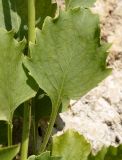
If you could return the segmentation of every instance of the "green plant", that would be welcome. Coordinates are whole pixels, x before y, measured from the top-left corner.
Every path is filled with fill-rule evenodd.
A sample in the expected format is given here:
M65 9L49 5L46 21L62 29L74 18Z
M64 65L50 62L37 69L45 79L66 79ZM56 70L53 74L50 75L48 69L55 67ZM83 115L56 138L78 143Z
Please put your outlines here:
M89 91L105 78L106 78L112 70L106 68L107 51L110 45L101 42L100 37L99 18L88 9L96 0L84 1L86 0L65 0L66 7L65 11L59 10L59 14L57 11L57 4L50 1L52 0L6 0L2 0L0 3L0 55L0 61L0 118L1 121L0 130L7 130L8 134L2 133L3 141L0 141L3 145L8 145L8 147L0 147L0 159L11 160L19 151L19 145L13 146L12 134L13 130L13 120L14 114L20 117L23 112L23 129L21 147L21 160L27 160L28 154L28 149L30 126L33 133L31 136L33 137L33 153L38 155L33 155L28 158L28 160L69 160L69 154L67 145L71 146L76 145L76 150L70 155L70 160L77 160L96 159L102 153L103 158L107 154L103 154L104 149L94 157L91 153L91 145L80 135L72 131L68 131L61 136L54 138L50 151L45 152L47 144L51 135L54 124L58 113L64 111L69 104L70 99L78 99ZM42 143L39 149L37 147L37 132L39 119L45 116L51 117ZM20 109L18 113L16 112L18 107ZM110 156L107 151L110 149L106 149L106 153ZM2 121L6 121L3 125ZM11 153L11 157L7 155Z

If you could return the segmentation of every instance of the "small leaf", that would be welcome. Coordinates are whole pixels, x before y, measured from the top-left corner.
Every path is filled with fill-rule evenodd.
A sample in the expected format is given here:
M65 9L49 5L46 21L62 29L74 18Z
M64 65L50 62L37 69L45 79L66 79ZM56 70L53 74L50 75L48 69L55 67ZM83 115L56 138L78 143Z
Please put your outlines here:
M50 156L50 152L46 152L42 153L42 154L37 156L33 155L28 158L28 160L63 160L59 157L54 157Z
M22 103L34 96L35 96L38 87L34 80L28 75L27 71L24 67L22 63L23 59L24 56L22 52L25 46L25 43L26 42L22 41L18 43L13 37L14 35L13 31L9 32L4 31L6 30L0 29L0 37L2 37L0 40L0 86L0 120L8 121L12 121L13 114L15 109Z
M16 36L20 38L21 39L23 39L24 36L27 36L27 32L28 14L28 9L27 0L1 0L0 3L0 27L5 28L9 31L14 28L16 31L17 32L18 32ZM41 28L44 20L46 16L52 16L52 18L55 14L57 6L56 3L51 4L51 0L36 0L35 7L36 5L36 19L37 25L40 29Z
M67 9L77 7L81 7L79 6L87 8L92 6L96 1L97 0L65 0L66 7Z
M42 89L47 93L50 98L52 102L52 108L56 108L60 106L62 101L64 110L67 106L67 102L71 99L78 99L89 91L93 88L106 77L110 74L110 70L106 68L106 59L107 55L106 51L109 47L109 45L101 45L100 41L99 20L97 15L92 14L90 10L81 8L70 10L66 12L62 11L57 19L54 19L47 17L44 23L42 31L37 29L37 36L36 45L30 44L31 59L25 58L24 64L28 69L33 77L39 85L41 89Z
M15 146L6 147L4 148L0 148L0 160L12 160L16 155L19 151L20 150L20 146L19 145L15 145Z
M71 130L67 131L63 134L64 135L58 136L53 137L52 154L54 156L61 156L62 158L62 160L87 160L87 158L91 151L91 147L90 145L82 135L78 134L78 133Z

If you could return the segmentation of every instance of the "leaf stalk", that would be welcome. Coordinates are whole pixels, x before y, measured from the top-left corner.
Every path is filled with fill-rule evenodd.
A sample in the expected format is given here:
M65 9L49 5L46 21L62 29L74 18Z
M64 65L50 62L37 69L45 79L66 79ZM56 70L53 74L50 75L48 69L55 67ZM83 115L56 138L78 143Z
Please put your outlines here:
M35 43L35 0L28 0L28 45L30 41L33 43Z
M24 110L24 114L23 127L22 139L21 152L21 160L27 160L28 152L29 137L30 126L31 122L30 124L31 120L31 107L28 102L29 101L25 102Z
M52 133L53 128L55 121L56 120L60 105L58 102L58 105L52 107L52 110L50 118L49 124L46 131L42 144L40 148L39 154L40 153L41 153L45 151L46 147L47 144Z

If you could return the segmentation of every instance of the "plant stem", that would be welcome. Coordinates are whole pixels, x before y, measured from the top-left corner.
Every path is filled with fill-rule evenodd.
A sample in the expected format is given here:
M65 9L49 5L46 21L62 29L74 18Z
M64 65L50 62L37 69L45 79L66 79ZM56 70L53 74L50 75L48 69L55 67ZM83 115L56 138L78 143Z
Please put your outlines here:
M24 112L23 129L22 138L21 153L21 160L27 160L28 152L29 137L30 126L31 118L31 106L30 106L28 101L26 103L25 101Z
M33 43L35 43L35 0L28 0L28 45L30 41Z
M36 154L37 150L37 136L38 132L37 134L38 123L36 122L35 115L35 99L33 99L32 102L33 102L32 105L33 105L32 112L32 125L33 139L33 153Z
M36 137L37 139L36 132L37 134L36 129L37 129L35 123L35 118L33 116L32 121L32 125L33 139L33 153L36 154L36 143L37 145L36 141Z
M11 146L12 144L12 131L13 127L12 122L9 122L8 125L8 146Z
M58 106L53 107L52 112L50 118L49 124L44 137L42 144L40 148L39 154L40 153L44 152L47 144L51 135L54 124L57 117L58 112L59 108L60 105L56 105Z
M28 102L25 102L24 111L23 129L22 138L21 153L21 160L27 160L28 152L29 136L31 121L31 106L32 104L30 99ZM30 42L35 43L35 0L28 0L28 49L29 47L29 42L32 41ZM30 56L29 49L28 50L28 56Z

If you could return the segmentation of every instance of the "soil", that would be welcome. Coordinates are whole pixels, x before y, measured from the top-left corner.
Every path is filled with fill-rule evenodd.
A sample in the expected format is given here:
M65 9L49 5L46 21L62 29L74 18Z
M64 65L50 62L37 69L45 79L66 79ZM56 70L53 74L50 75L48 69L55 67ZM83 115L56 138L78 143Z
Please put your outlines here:
M60 116L63 122L59 121L58 120L57 125L61 127L64 126L63 130L58 132L59 135L66 130L72 128L76 130L80 133L84 135L92 145L94 154L104 145L108 146L113 145L115 146L122 143L122 33L122 0L98 0L94 6L91 10L96 13L100 14L101 30L101 40L106 41L104 42L113 43L109 51L109 55L107 61L108 66L113 69L112 74L107 78L97 87L88 93L88 94L77 101L71 100L71 108L67 112L60 114ZM64 8L63 1L59 0L58 1L61 7Z

